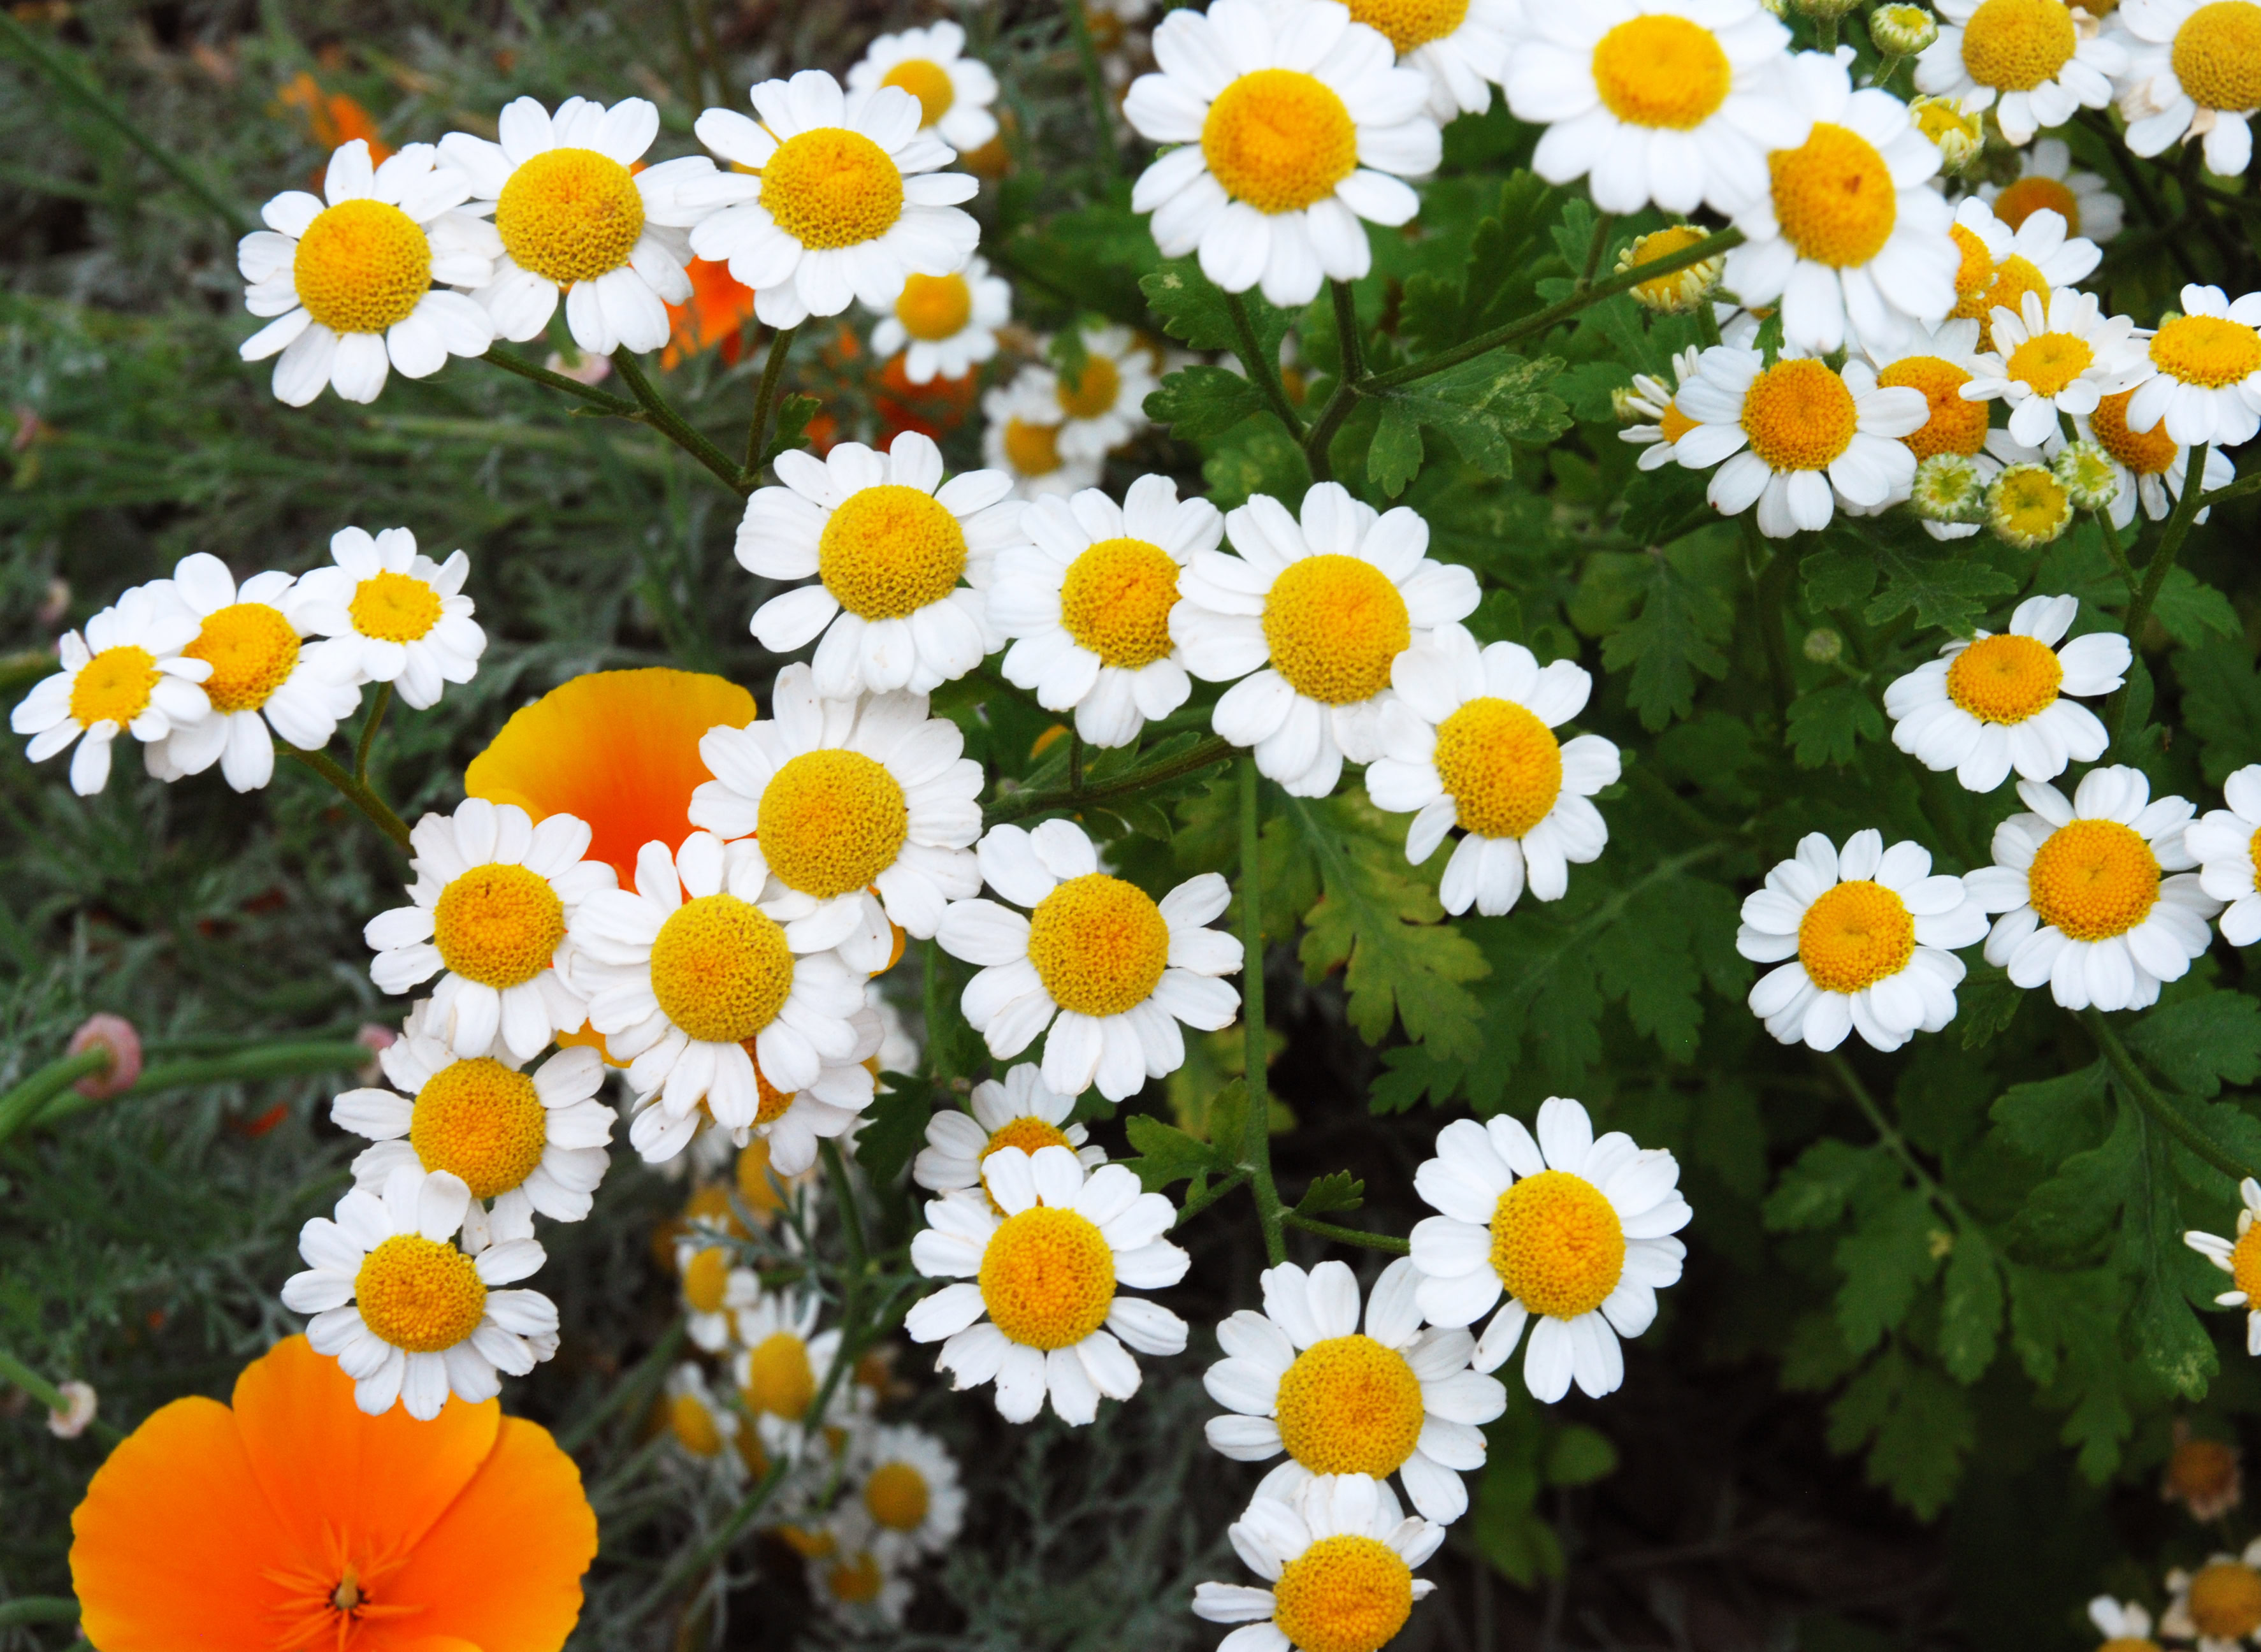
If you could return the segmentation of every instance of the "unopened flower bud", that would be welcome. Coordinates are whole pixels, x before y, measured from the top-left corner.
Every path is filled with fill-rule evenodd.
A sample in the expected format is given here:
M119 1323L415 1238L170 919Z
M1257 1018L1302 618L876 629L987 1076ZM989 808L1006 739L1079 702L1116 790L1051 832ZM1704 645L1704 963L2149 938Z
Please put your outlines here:
M1909 4L1891 4L1879 7L1870 18L1870 38L1879 52L1889 56L1907 56L1920 53L1939 37L1935 17L1923 6Z
M1985 487L1976 463L1968 456L1953 453L1937 453L1919 462L1912 486L1911 505L1919 516L1928 521L1954 524L1973 524L1984 520L1985 506Z
M1909 113L1915 126L1939 150L1943 171L1956 172L1967 167L1983 151L1985 140L1983 112L1966 111L1956 97L1918 96L1910 102Z
M1677 270L1636 284L1629 291L1637 302L1651 311L1667 313L1690 313L1718 291L1726 258L1719 253ZM1619 255L1616 267L1619 274L1671 255L1705 241L1708 233L1694 226L1675 225L1635 239Z
M137 1031L130 1023L118 1016L101 1012L90 1017L74 1034L66 1050L69 1056L99 1046L110 1054L109 1067L78 1080L74 1088L82 1095L94 1100L108 1099L130 1088L141 1074L144 1060Z
M2047 467L2029 463L2006 466L1986 492L1986 522L1998 536L2016 548L2028 549L2049 544L2061 536L2071 522L2074 508L2067 489Z
M1841 656L1844 647L1842 636L1834 628L1819 627L1809 631L1804 641L1803 651L1807 660L1819 664L1828 664L1835 661Z
M2092 441L2078 441L2064 446L2051 462L2050 470L2077 508L2093 512L2106 510L2116 500L2120 489L2119 467L2107 450Z
M50 1411L47 1420L48 1430L55 1437L67 1440L78 1438L95 1419L98 1404L96 1390L85 1382L74 1379L59 1384L59 1391L67 1402L64 1409Z

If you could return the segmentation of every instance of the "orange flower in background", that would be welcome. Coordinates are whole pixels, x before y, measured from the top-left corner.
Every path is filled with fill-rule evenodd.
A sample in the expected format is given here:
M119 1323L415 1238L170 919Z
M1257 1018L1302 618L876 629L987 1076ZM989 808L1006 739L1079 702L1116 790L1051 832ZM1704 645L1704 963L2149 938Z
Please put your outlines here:
M671 341L663 352L662 365L671 370L686 357L718 346L724 363L736 366L743 350L745 325L753 315L754 291L729 277L726 263L693 257L685 267L693 290L687 304L665 305L673 328Z
M380 140L377 120L355 99L345 93L326 93L309 73L302 71L281 87L277 96L280 105L298 112L312 140L326 152L356 139L368 142L371 165L380 164L395 152Z
M282 1342L238 1376L231 1407L199 1396L176 1401L155 1412L111 1453L74 1514L71 1564L85 1637L104 1652L177 1652L183 1647L284 1652L556 1652L578 1621L583 1599L579 1581L596 1551L597 1526L574 1462L541 1426L451 1397L435 1419L420 1424L398 1410L370 1418L355 1406L353 1382L298 1336Z
M926 384L913 384L905 374L905 352L899 352L888 360L875 378L873 406L883 425L879 446L889 447L895 435L908 429L937 439L957 428L964 420L979 394L979 371L972 371L957 379L938 377Z

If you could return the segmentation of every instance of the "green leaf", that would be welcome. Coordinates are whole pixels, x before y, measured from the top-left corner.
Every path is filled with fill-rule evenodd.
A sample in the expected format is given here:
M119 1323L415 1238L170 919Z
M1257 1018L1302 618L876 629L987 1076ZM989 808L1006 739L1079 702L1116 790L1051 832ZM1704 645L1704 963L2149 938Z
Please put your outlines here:
M1318 1217L1332 1211L1344 1211L1358 1209L1363 1203L1364 1182L1346 1172L1335 1172L1323 1175L1313 1182L1294 1208L1297 1213L1306 1217Z
M1183 258L1165 262L1159 269L1141 277L1138 285L1167 333L1195 350L1243 353L1243 341L1232 319L1225 295L1202 274L1195 259ZM1276 371L1279 346L1292 323L1293 312L1273 306L1253 290L1238 296L1250 318L1260 349L1267 353L1267 366Z
M2105 1130L2106 1068L2101 1060L2054 1079L2011 1087L1989 1110L2001 1139L2016 1151L2049 1167L2056 1167L2073 1153L2095 1146Z
M2021 1247L2045 1259L2075 1261L2085 1258L2110 1230L2141 1167L2142 1144L2134 1106L2121 1104L2110 1135L2099 1146L2067 1156L2053 1176L2033 1189L2009 1229Z
M2175 642L2186 647L2200 644L2209 636L2242 637L2243 625L2227 596L2214 586L2201 583L2186 567L2178 565L2170 570L2154 601L2153 614Z
M1131 1146L1142 1156L1124 1161L1138 1175L1145 1192L1160 1191L1176 1182L1231 1167L1231 1155L1150 1115L1132 1114L1123 1121Z
M1836 1225L1849 1204L1898 1179L1898 1171L1885 1150L1877 1145L1860 1146L1827 1136L1811 1145L1783 1174L1762 1210L1766 1226L1773 1232L1806 1232Z
M1514 442L1545 443L1569 427L1566 404L1548 389L1562 364L1554 358L1526 359L1504 351L1492 351L1432 377L1371 391L1387 421L1392 414L1438 429L1452 441L1465 460L1489 474L1504 477L1514 474Z
M819 398L796 393L785 396L778 405L772 430L756 469L767 468L781 452L801 444L809 423L822 405Z
M1977 1051L2007 1028L2025 1002L2026 992L2010 980L2005 970L1973 958L1964 982L1957 990L1957 1026L1962 1048Z
M1984 1233L1974 1226L1965 1228L1956 1236L1945 1274L1939 1337L1940 1359L1950 1375L1965 1385L1977 1382L1992 1362L1999 1340L2004 1306L2002 1282L1997 1259Z
M1576 419L1585 422L1614 424L1617 417L1613 391L1631 387L1631 372L1618 361L1590 361L1565 369L1556 384Z
M1387 497L1396 498L1419 471L1425 455L1418 420L1404 404L1391 401L1382 407L1375 436L1368 449L1367 470L1369 482Z
M2243 993L2213 989L2153 1010L2127 1030L2125 1041L2174 1088L2194 1095L2208 1097L2217 1095L2224 1082L2244 1088L2261 1076L2261 1002Z
M1822 549L1806 556L1799 564L1809 607L1818 611L1851 608L1866 600L1877 583L1877 571L1875 560L1866 555L1838 549Z
M1696 677L1724 678L1729 664L1723 646L1733 630L1733 609L1715 591L1685 573L1669 555L1644 557L1644 590L1639 612L1629 622L1608 634L1602 650L1604 667L1611 672L1632 668L1626 695L1645 729L1654 733L1692 711Z
M1285 499L1300 499L1310 478L1301 448L1276 419L1245 420L1231 429L1203 462L1202 470L1211 500L1221 511L1233 508L1258 492Z
M1875 546L1877 560L1885 577L1884 590L1867 604L1863 615L1868 625L1880 625L1912 610L1918 628L1938 628L1967 637L1992 600L2016 592L2016 581L1968 552L1931 551L1879 542Z
M1869 1443L1866 1476L1923 1519L1930 1519L1946 1505L1961 1476L1963 1459L1977 1440L1977 1424L1969 1396L1948 1378L1894 1349L1854 1379L1831 1409L1828 1439L1832 1449L1845 1454Z
M1173 437L1195 442L1221 435L1249 417L1266 411L1264 396L1247 377L1218 367L1196 364L1169 374L1145 399L1143 408L1150 420L1169 427Z
M1856 1354L1866 1352L1902 1323L1920 1290L1935 1274L1945 1246L1952 1239L1922 1192L1909 1187L1862 1213L1857 1227L1835 1246L1835 1261L1846 1277L1836 1296L1836 1318L1848 1349Z
M1812 769L1827 765L1841 767L1854 759L1858 739L1882 740L1887 732L1884 715L1862 684L1841 680L1808 692L1792 701L1788 710L1786 736L1799 767Z
M1618 1451L1608 1437L1592 1427L1571 1423L1556 1432L1548 1447L1543 1470L1547 1483L1557 1486L1576 1486L1594 1483L1614 1472L1619 1462Z
M1720 520L1705 500L1706 477L1676 464L1665 464L1654 470L1637 472L1624 490L1624 510L1617 524L1619 533L1645 546L1661 546L1696 528L1712 525Z
M930 1080L894 1073L883 1073L873 1102L865 1116L871 1122L858 1134L854 1156L875 1185L890 1186L923 1142L926 1126L933 1108L934 1088Z
M2207 780L2218 787L2234 770L2261 758L2261 675L2256 674L2250 650L2240 639L2180 650L2173 657L2173 671L2182 688L2181 712L2185 724L2200 743L2200 768Z
M1461 274L1455 278L1420 272L1406 278L1400 327L1414 356L1430 356L1530 310L1539 277L1568 267L1546 248L1546 226L1563 197L1529 171L1518 170L1503 183L1495 213L1481 221L1471 236Z

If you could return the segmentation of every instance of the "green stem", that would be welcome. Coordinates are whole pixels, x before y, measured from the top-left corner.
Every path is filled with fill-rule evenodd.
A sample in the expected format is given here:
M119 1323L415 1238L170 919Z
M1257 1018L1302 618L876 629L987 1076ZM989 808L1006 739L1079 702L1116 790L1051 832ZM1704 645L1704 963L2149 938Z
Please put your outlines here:
M635 401L621 399L518 356L498 344L491 347L479 359L504 370L581 399L604 413L642 423L642 411Z
M1291 1209L1283 1213L1282 1219L1286 1225L1337 1242L1377 1250L1401 1256L1410 1254L1410 1240L1406 1238L1354 1229L1303 1216Z
M1103 70L1091 36L1082 0L1062 0L1062 7L1080 62L1092 106L1096 154L1103 179L1111 181L1120 174L1120 154Z
M1777 541L1768 546L1756 529L1755 513L1746 513L1742 519L1746 537L1754 549L1767 548L1770 557L1756 580L1756 617L1762 631L1761 638L1776 693L1778 709L1785 713L1795 696L1795 679L1785 627L1785 608L1789 585L1796 566L1791 553L1791 541Z
M1839 31L1839 18L1835 13L1826 13L1816 18L1818 48L1822 54L1834 54L1837 45Z
M2161 1095L2137 1067L2133 1057L2101 1011L2091 1007L2077 1014L2124 1088L2172 1137L2196 1157L2236 1181L2261 1177L2261 1171L2243 1162L2205 1135L2171 1101Z
M348 773L325 752L306 751L285 745L283 750L330 782L345 797L405 852L411 849L410 830L394 811L365 782Z
M636 399L646 421L700 462L735 493L743 496L751 492L751 484L714 443L684 420L657 391L644 373L633 351L622 344L611 356L615 367Z
M777 331L772 337L758 387L756 407L749 430L746 456L742 476L749 485L756 480L763 464L769 424L780 387L786 357L798 331L798 326Z
M2141 657L2142 631L2200 506L2202 479L2210 444L2200 442L2186 450L2186 486L2165 522L2158 545L2144 568L2143 583L2123 615L2123 630L2131 649L2131 676L2134 661ZM2105 717L2113 748L2120 744L2129 692L2125 683L2113 694Z
M81 1615L80 1605L75 1598L28 1596L0 1602L0 1629L29 1623L75 1621Z
M1056 809L1069 809L1119 797L1217 765L1232 755L1231 742L1212 735L1181 754L1084 790L1072 787L1007 794L984 811L984 828L1033 814Z
M1597 216L1590 237L1585 264L1577 283L1577 290L1583 291L1590 287L1607 247L1608 240L1615 221L1615 214L1604 212Z
M845 1161L835 1138L822 1138L819 1146L828 1176L841 1203L843 1232L849 1251L849 1261L852 1276L859 1281L866 1271L868 1251L860 1204Z
M70 1404L60 1389L4 1349L0 1349L0 1379L12 1383L51 1412L68 1412ZM113 1443L125 1438L123 1432L98 1418L90 1424L90 1431L106 1442Z
M1241 295L1229 292L1222 295L1238 341L1235 349L1250 380L1256 384L1271 409L1299 444L1303 440L1306 429L1301 418L1288 399L1279 374L1276 353L1266 355Z
M112 1054L106 1045L97 1045L51 1063L31 1074L0 1095L0 1143L4 1143L46 1109L51 1100L83 1078L105 1073L111 1065Z
M641 1397L660 1382L679 1350L686 1334L685 1322L678 1317L660 1340L594 1409L556 1434L558 1447L571 1454L589 1440L611 1416L635 1409Z
M366 785L370 758L374 743L393 695L393 684L387 682L379 685L366 717L356 747L354 773L355 779Z
M1286 1260L1282 1210L1270 1164L1264 975L1260 779L1253 753L1241 758L1239 778L1239 891L1244 959L1242 977L1246 1104L1241 1166L1248 1172L1269 1264L1276 1267Z
M2200 509L2209 509L2218 504L2261 492L2261 470L2257 470L2204 493L2200 502ZM2186 476L2187 488L2190 473L2186 468ZM53 657L42 656L49 660Z
M2093 513L2108 558L2127 588L2132 602L2139 592L2139 582L2120 542L2117 528L2111 521L2108 508Z
M248 1045L230 1052L147 1066L133 1084L113 1097L91 1097L65 1090L41 1109L0 1127L0 1141L18 1127L51 1127L106 1100L136 1098L169 1090L215 1083L312 1075L359 1069L373 1058L367 1047L353 1041L292 1042Z
M1209 1184L1200 1194L1188 1196L1177 1215L1173 1225L1181 1225L1188 1219L1238 1188L1249 1179L1248 1171L1238 1168Z
M1315 480L1331 479L1331 443L1355 406L1358 392L1355 387L1365 377L1362 334L1356 312L1354 291L1347 283L1332 280L1331 286L1340 369L1335 386L1303 442L1307 466Z
M1878 1136L1880 1141L1896 1157L1924 1195L1956 1225L1958 1231L1976 1225L1955 1196L1934 1178L1887 1119L1869 1089L1842 1054L1833 1051L1823 1059Z

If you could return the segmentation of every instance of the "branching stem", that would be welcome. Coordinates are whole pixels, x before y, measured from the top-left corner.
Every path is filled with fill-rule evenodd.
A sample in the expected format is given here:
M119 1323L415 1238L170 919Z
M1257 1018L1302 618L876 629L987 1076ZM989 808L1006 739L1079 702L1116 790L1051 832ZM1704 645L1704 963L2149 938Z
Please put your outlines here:
M325 752L306 751L286 745L283 748L287 753L324 778L405 852L411 849L411 830L390 806L363 780L348 772Z

